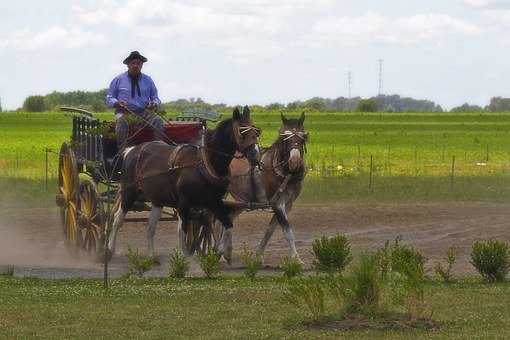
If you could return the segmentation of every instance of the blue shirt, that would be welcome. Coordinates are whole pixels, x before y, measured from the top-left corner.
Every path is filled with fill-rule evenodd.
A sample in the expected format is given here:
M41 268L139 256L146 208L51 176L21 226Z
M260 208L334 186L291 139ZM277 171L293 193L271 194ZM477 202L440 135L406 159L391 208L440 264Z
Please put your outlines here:
M140 93L139 97L138 92L136 88L134 92L134 98L132 95L132 82L127 71L112 79L106 98L106 102L107 106L112 107L120 100L126 101L128 108L136 113L142 113L149 103L155 103L158 107L161 103L159 98L157 89L152 79L147 75L141 73L138 79Z

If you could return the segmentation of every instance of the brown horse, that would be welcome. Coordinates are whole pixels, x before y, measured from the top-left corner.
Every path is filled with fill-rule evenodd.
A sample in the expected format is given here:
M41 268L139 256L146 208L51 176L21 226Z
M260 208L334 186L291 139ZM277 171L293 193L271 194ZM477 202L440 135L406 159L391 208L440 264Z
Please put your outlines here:
M229 191L236 200L247 203L269 204L274 213L263 238L257 248L257 254L262 255L269 240L278 224L280 224L290 249L290 256L296 258L301 261L297 252L293 232L287 216L291 209L294 202L300 194L302 182L305 176L304 154L306 146L307 134L303 126L305 118L304 112L299 119L288 119L281 115L282 125L279 131L279 138L268 148L261 152L260 170L250 166L246 159L234 159L230 166L231 177ZM233 210L230 217L234 218L244 210L239 208Z
M237 107L234 111L232 118L220 122L214 130L206 130L202 145L185 144L172 146L162 142L149 142L124 150L123 173L120 186L120 208L115 212L113 225L108 244L109 253L114 254L116 236L128 211L131 210L135 201L146 201L152 204L148 226L148 246L150 255L154 255L154 237L157 223L161 216L163 206L175 207L180 219L179 227L185 237L190 221L191 209L208 209L222 224L224 229L218 250L228 259L231 255L232 243L231 229L233 225L229 214L230 210L222 203L228 187L228 167L237 151L249 160L252 165L258 164L258 152L256 147L260 131L254 126L250 118L250 109L246 106L241 113ZM181 238L181 249L186 250L183 238Z

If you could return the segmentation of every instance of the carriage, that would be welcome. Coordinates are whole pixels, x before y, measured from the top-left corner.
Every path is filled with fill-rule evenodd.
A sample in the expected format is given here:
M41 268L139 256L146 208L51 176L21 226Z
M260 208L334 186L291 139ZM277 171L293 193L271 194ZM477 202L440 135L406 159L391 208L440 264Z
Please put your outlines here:
M113 134L112 125L97 118L91 112L81 109L63 106L61 110L72 114L72 134L69 141L62 143L59 154L58 175L58 192L56 196L56 202L59 207L65 242L68 248L76 252L83 252L93 255L101 255L108 230L113 219L112 214L119 208L120 202L118 191L121 172L121 158L118 154L117 143ZM186 110L172 120L167 121L164 126L164 134L170 143L200 143L208 122L216 122L221 115L215 112L203 110ZM205 250L211 247L217 236L204 228L205 223L201 223L202 212L197 211L192 235L195 248ZM128 216L125 221L134 222L143 222L149 219L142 213L151 209L145 201L136 202L134 216ZM155 139L150 127L145 126L134 131L132 137L135 144L149 141ZM175 209L165 209L161 221L177 221Z

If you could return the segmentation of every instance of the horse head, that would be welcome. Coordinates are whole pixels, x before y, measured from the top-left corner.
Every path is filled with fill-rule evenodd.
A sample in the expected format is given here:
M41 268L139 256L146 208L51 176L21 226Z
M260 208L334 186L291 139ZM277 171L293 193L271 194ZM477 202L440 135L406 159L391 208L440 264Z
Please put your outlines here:
M279 131L279 139L283 146L283 151L285 159L288 160L288 168L291 173L295 173L301 171L304 167L304 153L306 149L306 142L308 138L308 134L304 129L305 114L304 111L298 119L288 119L281 113L282 126Z
M261 130L254 125L250 117L250 110L248 106L244 106L242 112L236 107L233 112L232 121L232 126L234 138L236 145L236 150L249 160L251 165L258 165L258 137L260 136Z

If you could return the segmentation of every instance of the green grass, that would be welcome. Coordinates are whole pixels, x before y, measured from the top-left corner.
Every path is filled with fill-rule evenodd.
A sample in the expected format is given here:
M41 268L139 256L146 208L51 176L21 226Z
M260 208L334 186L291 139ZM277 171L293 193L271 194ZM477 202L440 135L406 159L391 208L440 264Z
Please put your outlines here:
M53 280L5 278L0 277L0 338L208 338L215 339L234 338L238 339L255 338L305 338L406 339L421 338L456 339L479 338L500 338L510 334L510 284L491 285L466 281L457 284L445 285L433 282L427 283L426 290L434 319L442 324L439 330L429 332L421 330L338 331L330 329L311 329L302 324L306 313L286 303L281 298L285 286L281 279L264 277L253 280L225 277L213 280L197 279L174 280L166 279L148 279L129 281L113 280L110 290L104 291L99 280Z
M510 149L508 142L510 135L510 114L393 113L314 113L307 114L305 125L311 136L306 157L309 168L302 198L307 201L328 200L373 200L377 201L436 200L474 200L505 201L510 195ZM62 142L68 141L71 133L71 119L62 113L0 113L0 181L9 184L14 179L32 180L39 183L45 179L45 147L57 152ZM280 124L279 113L256 111L251 115L256 124L263 129L262 144L267 146L276 138ZM48 153L50 180L56 178L58 158L56 153ZM113 119L112 113L102 113L97 116L103 119ZM453 191L451 185L452 165L455 156ZM369 189L371 168L373 186ZM297 112L287 116L298 116Z

